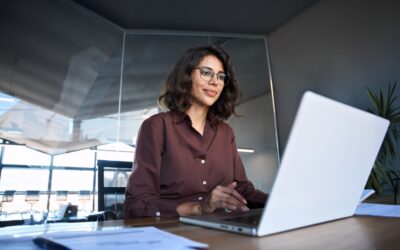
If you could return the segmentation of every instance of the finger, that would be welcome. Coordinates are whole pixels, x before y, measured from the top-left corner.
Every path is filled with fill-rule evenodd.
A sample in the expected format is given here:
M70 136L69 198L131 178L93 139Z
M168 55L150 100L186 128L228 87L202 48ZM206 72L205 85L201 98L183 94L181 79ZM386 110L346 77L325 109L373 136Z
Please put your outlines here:
M249 211L249 208L244 204L240 202L235 198L231 196L226 201L227 203L232 205L238 208L239 210L244 211Z
M238 210L238 207L226 202L222 201L218 203L218 208L228 209L232 211Z
M212 212L217 208L229 208L232 210L237 210L237 208L243 206L240 202L235 199L232 199L232 196L223 192L223 191L219 190L219 188L215 188L210 194L202 203L201 208L203 212L207 213Z
M217 189L213 193L213 197L211 202L214 204L218 204L216 206L220 207L220 202L223 202L229 204L238 208L242 208L246 206L245 205L241 200L239 200L235 197L230 194ZM245 208L243 209L246 210Z
M237 186L237 182L233 181L235 182L230 183L227 187L228 188L233 189Z
M249 211L249 208L247 206L243 206L239 207L231 204L231 203L223 201L221 201L217 204L218 208L228 209L232 211L237 210L241 210L239 211L245 212Z
M234 189L233 189L226 187L221 186L217 186L216 189L217 190L227 194L234 197L239 201L244 204L247 204L247 202L242 195L241 195Z
M245 201L245 199L238 193L234 190L225 188L226 189L222 188L216 191L217 197L220 197L221 199L228 200L232 203L242 206L246 204Z

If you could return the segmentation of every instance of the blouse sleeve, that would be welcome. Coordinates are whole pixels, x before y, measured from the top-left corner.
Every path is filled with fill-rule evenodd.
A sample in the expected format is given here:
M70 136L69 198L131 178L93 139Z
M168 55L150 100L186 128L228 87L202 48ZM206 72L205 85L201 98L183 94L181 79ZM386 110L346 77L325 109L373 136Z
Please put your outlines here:
M264 207L265 203L267 199L267 194L255 188L253 184L248 179L246 175L244 166L241 159L236 146L235 138L232 128L231 131L231 144L233 155L234 174L234 178L237 183L236 189L246 200L248 204L246 205L250 208L259 208Z
M160 175L161 161L164 150L164 125L162 119L150 118L144 121L140 129L136 145L135 158L133 164L132 173L129 178L126 191L124 206L125 218L146 217L153 217L158 216L169 217L178 216L176 209L178 205L177 201L161 199L159 194L160 188Z

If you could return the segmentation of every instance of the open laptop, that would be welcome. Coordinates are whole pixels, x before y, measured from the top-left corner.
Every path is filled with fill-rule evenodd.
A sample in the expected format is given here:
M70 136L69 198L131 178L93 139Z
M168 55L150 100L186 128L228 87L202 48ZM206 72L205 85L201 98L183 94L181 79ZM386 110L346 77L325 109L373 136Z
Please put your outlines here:
M389 125L389 121L361 110L357 109L308 91L303 95L274 184L264 209L251 210L246 213L235 212L227 213L218 213L196 216L183 216L179 218L181 222L257 236L263 236L324 222L352 216L356 209L365 185Z

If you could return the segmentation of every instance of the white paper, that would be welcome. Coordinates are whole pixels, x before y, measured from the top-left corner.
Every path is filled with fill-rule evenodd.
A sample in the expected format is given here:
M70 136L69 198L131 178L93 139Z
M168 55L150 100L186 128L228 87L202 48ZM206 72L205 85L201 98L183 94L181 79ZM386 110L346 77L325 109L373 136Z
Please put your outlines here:
M387 205L383 204L365 203L361 203L356 210L355 215L368 215L373 216L394 217L399 217L400 219L400 205Z
M136 249L146 250L147 249L166 249L170 250L177 249L208 248L207 244L202 243L190 240L180 236L152 227L138 227L134 228L125 228L120 230L112 231L83 232L79 233L75 232L71 233L57 233L52 235L48 234L43 237L73 249L94 249L98 250L107 249L116 249L120 250L129 249L129 250Z
M372 189L364 189L361 196L360 201L361 202L362 202L370 196L376 192Z

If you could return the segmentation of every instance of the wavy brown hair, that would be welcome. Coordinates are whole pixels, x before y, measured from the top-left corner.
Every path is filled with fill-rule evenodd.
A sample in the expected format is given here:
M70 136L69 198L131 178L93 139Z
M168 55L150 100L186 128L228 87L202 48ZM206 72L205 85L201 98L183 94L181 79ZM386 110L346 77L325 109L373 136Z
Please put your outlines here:
M221 47L213 45L205 45L188 49L176 64L164 83L163 92L159 98L159 104L172 111L183 113L191 106L191 96L192 84L191 73L205 56L212 55L218 58L223 65L225 72L228 76L221 94L218 99L210 108L208 114L209 118L213 121L222 121L228 119L232 114L237 115L235 111L236 103L240 96L240 91L229 56Z

